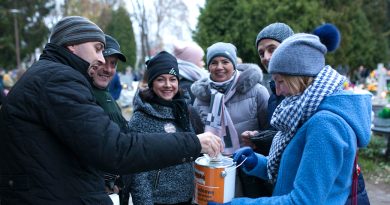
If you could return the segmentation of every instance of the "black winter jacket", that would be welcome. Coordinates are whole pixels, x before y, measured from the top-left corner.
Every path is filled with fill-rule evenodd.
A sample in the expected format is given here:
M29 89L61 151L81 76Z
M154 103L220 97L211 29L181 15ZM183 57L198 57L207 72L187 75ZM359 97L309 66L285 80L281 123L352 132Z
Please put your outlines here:
M156 169L195 159L199 154L201 147L198 139L195 134L188 133L170 134L165 138L160 132L158 138L153 134L121 133L119 127L104 113L103 109L96 104L90 84L87 79L87 73L88 63L64 48L49 43L45 48L40 60L32 65L15 85L5 100L0 110L0 205L35 204L113 204L104 191L104 183L100 172L104 171L112 173L125 174Z
M134 174L132 177L130 186L133 204L137 205L141 204L145 205L154 203L161 204L172 204L190 201L193 195L194 187L194 172L193 163L184 163L179 165L167 167L167 168ZM150 102L143 99L140 93L138 93L134 98L134 112L132 117L129 122L132 131L142 132L169 133L173 132L178 133L183 132L183 128L177 123L174 108L161 105L154 101ZM189 121L183 120L182 121L187 122L184 126L192 129ZM166 149L171 149L171 147L166 147Z

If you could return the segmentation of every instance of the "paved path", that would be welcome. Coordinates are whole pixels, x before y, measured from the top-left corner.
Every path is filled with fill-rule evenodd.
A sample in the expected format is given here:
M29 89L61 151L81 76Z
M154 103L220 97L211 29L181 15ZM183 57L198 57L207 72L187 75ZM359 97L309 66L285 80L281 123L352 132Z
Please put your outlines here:
M371 205L390 205L390 185L388 184L375 184L375 182L370 181L366 181L366 189L368 193Z

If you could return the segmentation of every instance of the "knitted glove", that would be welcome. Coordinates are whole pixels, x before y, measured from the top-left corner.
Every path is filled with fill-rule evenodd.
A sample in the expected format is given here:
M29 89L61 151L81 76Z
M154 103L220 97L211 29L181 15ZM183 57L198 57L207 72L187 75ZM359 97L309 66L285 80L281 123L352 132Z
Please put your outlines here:
M246 171L251 171L257 164L257 157L251 147L243 147L239 149L233 154L233 161L235 161L237 166L238 165L241 164L245 159L245 161L242 165L248 170Z

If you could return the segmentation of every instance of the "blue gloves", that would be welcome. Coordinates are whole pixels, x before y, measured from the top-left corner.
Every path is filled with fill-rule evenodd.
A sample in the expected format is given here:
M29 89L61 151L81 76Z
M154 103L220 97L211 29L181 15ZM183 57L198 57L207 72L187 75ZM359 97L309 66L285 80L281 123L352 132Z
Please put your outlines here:
M232 202L222 203L218 203L210 201L209 203L208 201L208 205L230 205L231 203Z
M245 160L245 162L243 164L247 171L251 171L257 164L258 160L257 157L254 152L250 147L243 147L239 149L233 154L233 161L235 161L237 166L239 165ZM246 158L246 161L245 159Z

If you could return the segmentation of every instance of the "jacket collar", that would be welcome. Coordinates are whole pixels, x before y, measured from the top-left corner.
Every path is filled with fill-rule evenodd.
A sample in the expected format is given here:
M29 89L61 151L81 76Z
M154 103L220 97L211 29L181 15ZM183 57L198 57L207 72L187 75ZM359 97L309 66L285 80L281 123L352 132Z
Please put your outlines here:
M89 63L78 56L74 54L64 47L56 45L57 44L47 43L43 51L43 54L40 56L40 60L44 59L47 60L63 64L69 66L78 71L83 75L91 82L91 79L87 73L90 64Z

